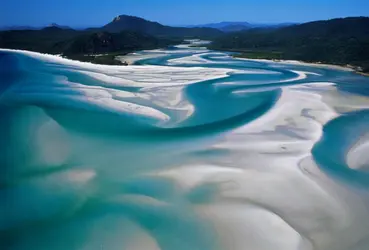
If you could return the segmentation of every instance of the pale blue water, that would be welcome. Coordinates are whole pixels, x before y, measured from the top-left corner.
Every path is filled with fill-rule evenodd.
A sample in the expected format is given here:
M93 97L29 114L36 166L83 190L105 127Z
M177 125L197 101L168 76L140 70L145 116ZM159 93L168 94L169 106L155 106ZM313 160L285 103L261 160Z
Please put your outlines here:
M197 52L173 47L167 55L135 62L149 70L137 82L143 82L150 78L150 65L178 68L196 68L244 70L249 72L230 72L227 77L199 81L175 91L182 94L182 100L192 105L193 111L187 118L179 102L176 107L159 102L173 97L160 95L161 91L174 91L179 85L160 86L160 82L150 89L136 84L117 84L112 80L100 80L86 73L91 72L104 73L108 76L123 77L128 74L138 74L132 65L132 73L122 73L54 62L20 53L0 51L0 194L1 200L0 219L1 249L155 249L150 243L161 249L241 249L236 246L231 248L220 226L199 211L215 204L233 204L232 197L223 198L223 188L216 182L223 177L208 176L199 184L189 189L180 181L193 181L204 172L187 177L182 167L201 170L203 165L222 166L228 169L252 169L257 172L266 167L263 154L277 154L268 151L269 143L279 141L271 136L270 142L255 136L259 134L250 130L238 143L255 144L255 148L219 147L215 146L240 129L268 115L283 98L283 91L291 88L296 98L304 89L293 89L313 83L318 83L306 92L332 96L349 95L351 101L360 100L360 104L340 109L328 102L337 115L323 125L321 138L313 143L311 160L316 162L316 171L340 188L355 188L366 191L369 184L369 160L361 150L360 166L354 170L347 162L347 153L359 140L368 150L369 116L369 78L347 71L298 65L239 60L231 57L225 51L219 59L219 53L202 51ZM302 219L307 210L313 218L337 218L316 208L298 208L291 218L284 214L274 199L257 201L245 195L245 203L266 207L287 221L298 234L310 243L293 245L293 238L285 238L284 243L273 241L273 234L265 233L264 240L247 232L243 249L270 249L265 241L279 249L314 249L335 249L339 236L336 232L338 226L317 220L328 228L322 240L313 234L321 229L309 225ZM103 104L106 98L150 107L170 118L162 121L150 116L139 116L134 112L116 112ZM299 140L303 143L310 140L305 128L293 121L291 117L284 120L289 126L279 125L272 131L265 127L262 136L275 133L279 136L290 136L287 142ZM348 249L365 249L367 228L354 220L341 224L342 232L355 232ZM169 60L187 57L201 53L199 57L208 61L203 63L190 62L174 64ZM249 182L236 179L242 174L229 177L236 191L247 193L241 187ZM313 110L308 99L295 99L296 105L308 105L298 114L303 116ZM296 195L310 197L309 206L318 201L311 198L311 194L321 195L315 189L303 194L296 188ZM279 151L281 164L289 154L299 156L299 146L285 153ZM281 190L267 179L261 178L257 185L272 185L266 190ZM363 214L369 206L365 197L361 199L364 204L357 216ZM294 105L283 109L279 117L288 116ZM83 96L92 88L101 92L88 98ZM324 82L335 83L335 87L319 88ZM265 150L257 151L260 142L266 143ZM271 158L270 166L279 162L279 158ZM298 80L300 72L307 72L306 77ZM297 166L282 165L282 170L286 167L298 170ZM248 218L241 225L254 225ZM167 78L174 77L169 73L159 73ZM260 197L270 197L261 190ZM229 232L235 224L225 226ZM252 165L260 157L260 164ZM257 181L259 174L250 179ZM280 139L281 146L287 141ZM288 184L289 178L281 181ZM269 223L268 230L273 228ZM329 112L318 108L322 112Z

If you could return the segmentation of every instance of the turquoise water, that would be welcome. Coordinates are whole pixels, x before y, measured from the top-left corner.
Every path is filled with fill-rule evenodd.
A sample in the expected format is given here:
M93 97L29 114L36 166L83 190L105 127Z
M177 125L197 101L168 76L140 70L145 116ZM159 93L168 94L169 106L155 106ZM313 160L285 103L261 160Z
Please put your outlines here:
M369 78L348 71L296 64L234 59L227 53L182 47L174 47L153 58L138 60L133 67L97 66L70 61L56 57L2 50L0 54L0 194L1 198L0 227L2 249L263 249L366 249L369 233L369 207L367 191L369 183L369 159L365 154L369 149ZM142 55L154 53L146 50Z

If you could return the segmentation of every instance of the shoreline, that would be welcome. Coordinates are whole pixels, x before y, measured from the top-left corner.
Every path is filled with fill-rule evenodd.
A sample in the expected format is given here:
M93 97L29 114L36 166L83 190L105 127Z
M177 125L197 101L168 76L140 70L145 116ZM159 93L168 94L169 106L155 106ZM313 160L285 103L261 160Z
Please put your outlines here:
M246 60L260 62L279 63L283 64L300 65L316 67L323 68L335 69L337 70L348 71L364 76L369 77L369 73L363 72L357 69L358 67L350 65L343 66L343 65L314 62L310 62L294 60L290 60L272 59L260 59L252 58L240 57L237 55L232 55L232 57L241 60Z
M316 67L333 69L337 70L348 71L364 76L369 77L369 73L363 72L358 69L359 67L347 64L346 66L342 65L325 63L317 62L310 62L294 60L271 59L263 59L251 58L241 57L237 55L230 55L231 57L242 60L247 60L261 62L268 62L285 64L298 65L302 65ZM116 60L127 63L127 65L134 65L135 62L143 59L147 59L155 57L155 55L141 55L137 54L138 51L130 53L124 55L116 57ZM223 51L226 52L233 52L231 51ZM217 51L216 49L212 51Z
M140 60L145 59L153 58L161 54L160 53L156 54L143 55L137 54L141 51L137 51L125 54L117 55L113 56L114 60L121 64L109 64L99 63L88 61L79 60L75 58L68 57L60 54L49 54L26 50L12 49L0 48L0 51L11 51L24 53L29 54L33 53L38 54L49 56L54 56L55 58L59 58L76 62L84 63L88 63L93 65L110 66L134 66L135 62ZM230 57L241 60L270 63L275 63L295 65L301 65L315 67L332 69L344 71L348 71L362 76L369 77L369 71L368 73L358 70L359 67L348 65L345 66L341 65L324 63L316 62L310 62L294 60L269 59L249 58L243 57L239 54L235 55L229 55ZM86 55L89 56L99 57L102 56L110 55L112 54L98 54L96 55ZM225 52L231 52L229 51L222 51ZM217 51L216 49L212 51Z
M162 54L151 54L145 55L139 54L139 50L135 52L129 53L125 55L119 55L115 57L115 60L117 60L123 63L126 63L126 65L134 65L137 61L154 58L158 56L166 55L164 53Z

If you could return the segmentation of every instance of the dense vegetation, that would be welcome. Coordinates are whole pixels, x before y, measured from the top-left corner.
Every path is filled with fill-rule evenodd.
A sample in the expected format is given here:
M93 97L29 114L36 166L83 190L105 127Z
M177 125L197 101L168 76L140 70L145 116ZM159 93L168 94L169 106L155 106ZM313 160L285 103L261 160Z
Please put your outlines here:
M21 49L54 54L62 54L70 58L97 63L108 64L122 64L114 59L115 55L128 53L137 50L148 49L152 49L180 43L181 40L159 38L135 32L127 31L116 33L111 33L99 31L78 31L71 29L65 29L57 27L50 27L40 30L17 30L0 32L0 47L4 48ZM102 56L94 56L94 54L105 54Z
M213 38L222 34L220 30L209 28L186 28L165 26L155 22L148 21L144 19L136 17L122 15L117 17L110 23L100 28L91 28L81 31L74 30L68 27L55 25L39 30L12 30L0 32L0 48L20 49L55 54L61 54L69 58L97 63L108 64L123 64L115 60L115 56L124 54L138 50L159 48L181 43L184 38ZM97 56L95 54L104 54Z
M48 27L41 30L13 30L0 32L0 47L2 48L21 49L40 52L47 53L61 53L63 48L59 48L55 45L59 42L71 39L79 35L79 32L71 29L63 29L56 27Z
M88 34L81 35L72 39L55 44L54 48L55 47L61 47L65 55L76 54L95 54L99 53L122 52L127 52L137 50L148 49L152 49L160 47L165 47L173 43L178 43L178 40L159 39L152 36L142 34L134 32L126 31L124 32L116 33L100 32Z
M304 61L330 63L344 65L349 64L357 67L365 72L369 72L369 17L352 18L334 19L326 21L318 21L276 29L254 29L225 35L215 40L210 46L210 48L220 50L229 50L242 52L241 56L255 58L300 60Z

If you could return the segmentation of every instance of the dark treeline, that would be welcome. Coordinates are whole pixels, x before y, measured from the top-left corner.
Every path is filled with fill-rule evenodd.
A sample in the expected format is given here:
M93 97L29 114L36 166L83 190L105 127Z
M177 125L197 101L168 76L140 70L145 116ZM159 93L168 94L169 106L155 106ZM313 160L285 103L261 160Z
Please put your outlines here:
M133 51L147 49L153 49L179 43L183 40L177 39L171 39L159 38L131 31L124 31L117 33L110 33L102 31L95 32L87 31L78 31L70 29L63 29L55 27L51 27L40 30L20 30L0 32L0 48L20 49L53 54L61 54L69 58L103 64L123 64L114 59L115 55L128 53ZM94 54L107 54L103 56L91 56Z
M276 29L255 29L234 33L224 35L216 39L210 46L210 48L220 50L228 50L242 52L240 56L246 57L272 59L281 59L298 60L310 62L318 62L345 65L349 64L355 66L365 72L369 72L369 17L356 17L352 18L334 19L326 21L318 21Z

